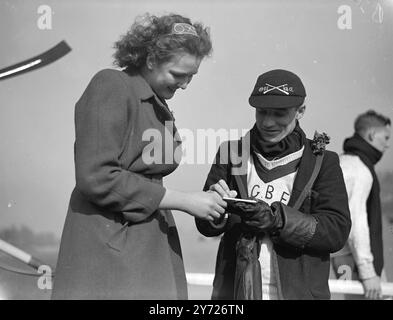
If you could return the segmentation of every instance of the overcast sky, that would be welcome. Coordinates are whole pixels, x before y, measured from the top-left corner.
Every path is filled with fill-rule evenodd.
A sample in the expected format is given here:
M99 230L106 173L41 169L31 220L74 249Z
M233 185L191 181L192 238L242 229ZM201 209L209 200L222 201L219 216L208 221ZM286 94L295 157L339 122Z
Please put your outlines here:
M175 113L177 127L195 131L199 129L247 129L253 127L254 111L248 104L248 99L258 75L271 69L281 68L290 70L298 74L305 84L308 96L307 111L300 123L310 138L315 130L327 132L331 137L330 149L340 153L342 141L353 133L353 120L360 113L372 108L393 119L393 1L340 1L322 0L296 1L292 0L250 1L72 1L0 1L0 69L42 53L62 40L66 40L73 50L69 54L49 66L0 82L0 227L24 224L38 231L53 231L59 236L62 230L70 194L74 185L73 145L74 141L74 105L93 75L101 69L112 67L113 42L128 29L136 16L148 12L158 14L173 12L179 13L210 26L213 40L213 55L202 63L199 72L186 91L179 92L168 103ZM184 164L165 180L165 186L179 190L201 190L210 165ZM44 3L52 9L52 30L40 30L37 24L40 15L37 10ZM337 23L341 15L337 10L344 5L350 6L352 16L352 29L341 30ZM377 167L378 170L392 170L393 151L389 149ZM185 224L193 222L190 218L177 213L177 220Z

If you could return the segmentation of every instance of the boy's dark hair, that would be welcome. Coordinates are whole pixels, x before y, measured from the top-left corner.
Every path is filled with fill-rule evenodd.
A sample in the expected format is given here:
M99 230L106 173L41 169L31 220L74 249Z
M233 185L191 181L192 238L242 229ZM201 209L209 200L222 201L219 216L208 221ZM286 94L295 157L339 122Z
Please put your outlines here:
M391 125L391 120L387 117L381 114L376 112L373 110L369 110L366 112L361 114L356 118L354 126L355 132L359 134L363 134L364 133L371 128L383 127L387 125Z

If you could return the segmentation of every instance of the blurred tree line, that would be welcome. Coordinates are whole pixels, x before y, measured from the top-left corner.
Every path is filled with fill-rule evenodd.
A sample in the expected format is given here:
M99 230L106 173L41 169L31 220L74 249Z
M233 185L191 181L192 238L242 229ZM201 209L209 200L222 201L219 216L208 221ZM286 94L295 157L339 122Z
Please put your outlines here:
M36 247L49 246L59 246L59 240L53 233L49 232L44 232L36 233L28 227L23 225L24 226L17 227L13 226L6 228L0 230L0 239L1 239L17 247L21 248L28 249Z

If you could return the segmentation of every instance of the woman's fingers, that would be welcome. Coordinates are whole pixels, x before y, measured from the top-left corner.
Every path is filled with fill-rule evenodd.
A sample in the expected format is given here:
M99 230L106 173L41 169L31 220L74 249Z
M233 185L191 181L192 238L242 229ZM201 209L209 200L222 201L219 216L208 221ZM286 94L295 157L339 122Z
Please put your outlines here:
M225 209L227 205L227 203L222 199L218 193L213 193L212 196L214 197L213 200L215 202L211 212L210 211L210 215L217 219L221 217L221 215L225 213Z
M218 205L217 207L216 205L215 211L220 214L220 215L225 213L225 208L223 208L223 207Z
M211 215L214 219L218 219L222 216L221 215L218 211L214 211L210 213L210 217Z
M220 194L219 193L215 193L213 194L215 203L220 207L225 208L227 207L227 202L223 200Z
M210 188L211 191L215 191L216 192L222 197L228 196L227 195L227 194L220 184L216 183L217 184L212 185Z

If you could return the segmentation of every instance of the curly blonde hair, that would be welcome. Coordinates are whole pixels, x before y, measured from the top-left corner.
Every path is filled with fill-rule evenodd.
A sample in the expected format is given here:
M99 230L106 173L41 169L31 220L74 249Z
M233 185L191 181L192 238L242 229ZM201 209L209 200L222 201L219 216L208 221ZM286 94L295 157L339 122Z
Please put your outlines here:
M115 42L114 47L116 51L113 56L115 60L114 64L122 68L129 68L134 70L138 70L144 65L149 54L159 63L168 61L175 55L181 52L190 54L200 58L210 55L212 50L212 45L210 37L209 28L205 27L200 23L192 23L190 19L177 14L169 14L160 17L146 13L146 14L137 18L127 33L121 37L119 41ZM175 23L186 23L193 26L198 36L187 34L171 34L172 28Z

